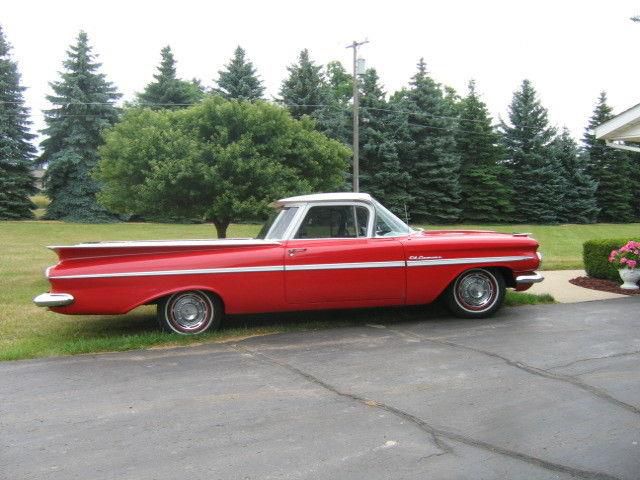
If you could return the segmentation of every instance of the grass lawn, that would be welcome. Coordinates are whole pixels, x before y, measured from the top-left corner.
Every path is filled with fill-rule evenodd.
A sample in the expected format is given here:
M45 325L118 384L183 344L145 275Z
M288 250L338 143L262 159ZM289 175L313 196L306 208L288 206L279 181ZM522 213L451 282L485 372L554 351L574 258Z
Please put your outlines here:
M352 311L262 315L229 318L221 331L195 338L162 333L156 329L153 307L143 307L125 316L67 316L54 314L34 306L31 301L33 296L48 290L48 284L43 276L44 268L56 262L56 255L43 246L53 244L69 244L84 241L109 240L170 239L210 238L215 236L215 230L211 225L128 224L95 225L73 224L43 221L0 222L0 360L106 351L124 350L159 345L173 345L227 340L239 337L303 329L309 329L374 322L389 322L407 319L419 319L437 313L437 309L379 309L372 311ZM581 266L581 245L585 239L636 235L640 234L640 224L627 225L546 226L480 226L471 228L494 229L504 231L528 231L541 241L546 268L572 268ZM552 302L553 299L511 292L506 300L508 305ZM231 225L228 236L246 237L255 235L260 227L256 225Z

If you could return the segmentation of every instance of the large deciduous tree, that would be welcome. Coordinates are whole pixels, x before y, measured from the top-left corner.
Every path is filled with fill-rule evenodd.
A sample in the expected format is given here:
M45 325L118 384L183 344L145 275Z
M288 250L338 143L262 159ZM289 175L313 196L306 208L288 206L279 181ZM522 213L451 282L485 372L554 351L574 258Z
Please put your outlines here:
M437 224L452 223L458 220L460 215L459 203L460 199L459 171L460 165L460 156L457 151L455 141L456 119L452 116L450 100L446 99L444 89L428 75L424 60L420 59L417 72L412 78L409 89L403 93L403 98L396 97L395 104L407 112L408 142L404 142L401 154L412 179L410 194L413 198L410 211L413 219Z
M631 174L630 158L629 153L606 146L605 141L596 139L592 132L594 128L612 118L612 109L607 103L607 97L605 92L601 92L595 108L587 126L583 140L589 168L588 172L597 183L596 198L599 209L598 221L615 223L631 221L633 217L633 178Z
M100 186L90 175L98 160L98 148L102 143L101 131L116 122L119 113L114 103L120 96L115 88L99 70L101 65L97 63L85 32L80 32L74 45L68 50L60 80L50 84L54 94L47 97L53 108L44 112L47 126L43 131L46 137L41 144L43 151L40 162L48 164L46 179L46 191L51 201L47 209L46 218L83 222L105 222L117 219L95 200Z
M557 223L559 206L563 202L562 181L559 165L551 150L550 145L555 135L554 129L549 126L547 112L538 99L535 89L529 80L524 80L519 90L514 93L508 114L510 123L502 122L503 143L507 153L507 165L511 172L512 186L514 193L515 221L523 223Z
M4 37L4 33L0 25L0 220L23 219L33 217L32 211L35 207L28 195L35 193L31 171L32 162L35 150L30 141L35 137L30 132L29 112L24 103L23 93L25 89L20 83L20 75L18 71L16 62L12 60L10 54L11 46Z
M125 113L122 120L105 134L106 143L101 149L101 160L96 176L105 184L99 198L108 207L120 213L149 216L172 215L179 217L198 217L215 224L219 238L224 238L229 223L245 218L254 218L267 212L269 203L278 197L305 192L334 190L341 187L349 151L346 147L314 130L313 122L307 119L294 120L284 108L262 102L228 101L218 96L212 96L199 104L183 110L152 111L144 109L133 109Z
M239 46L234 50L234 56L224 69L218 72L219 77L216 82L218 87L215 91L228 99L234 99L252 101L262 99L265 89L251 61L247 60L245 51Z
M161 51L161 63L157 68L157 72L154 76L154 81L148 84L143 92L137 94L137 100L139 105L148 107L153 109L172 108L183 108L197 102L203 98L203 91L200 85L195 81L190 82L177 78L176 69L176 62L172 52L170 46L166 46Z
M499 143L499 135L494 129L486 105L480 98L475 89L475 81L469 82L467 96L460 101L458 108L460 117L456 134L457 149L461 157L461 173L460 178L462 219L466 221L479 222L501 222L508 221L513 209L511 202L512 191L507 184L508 171L502 162L503 153Z
M331 61L325 66L327 84L332 91L334 97L340 101L345 103L351 100L353 93L353 76L347 72L341 62L337 61Z

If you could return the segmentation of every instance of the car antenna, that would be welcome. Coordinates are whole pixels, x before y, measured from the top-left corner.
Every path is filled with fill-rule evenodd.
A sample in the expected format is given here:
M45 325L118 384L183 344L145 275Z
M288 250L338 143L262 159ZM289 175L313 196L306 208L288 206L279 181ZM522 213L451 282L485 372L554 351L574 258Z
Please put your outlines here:
M411 231L411 227L409 225L409 217L408 212L407 205L408 204L404 203L405 221L405 222L407 226L409 231Z

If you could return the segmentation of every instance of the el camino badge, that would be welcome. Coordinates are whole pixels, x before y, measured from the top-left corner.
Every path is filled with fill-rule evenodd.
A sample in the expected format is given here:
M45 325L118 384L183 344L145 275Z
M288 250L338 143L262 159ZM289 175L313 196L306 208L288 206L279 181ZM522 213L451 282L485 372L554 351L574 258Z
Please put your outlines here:
M421 255L417 256L409 256L409 260L411 261L422 260L428 260L441 259L444 257L440 256L424 256Z

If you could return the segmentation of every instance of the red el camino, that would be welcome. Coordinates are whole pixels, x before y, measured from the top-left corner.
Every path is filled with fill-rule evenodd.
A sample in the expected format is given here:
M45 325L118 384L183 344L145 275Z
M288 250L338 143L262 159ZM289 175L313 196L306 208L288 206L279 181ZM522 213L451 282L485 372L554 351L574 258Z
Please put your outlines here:
M223 315L281 311L427 304L442 296L453 314L463 317L484 317L496 311L502 304L507 287L524 290L544 278L535 272L539 265L538 243L524 234L506 234L487 231L415 231L366 193L328 193L285 198L275 203L277 211L255 239L105 242L49 247L59 256L59 263L47 269L51 290L34 298L35 304L63 314L123 314L143 304L157 304L159 325L164 329L182 334L196 334L219 327Z

